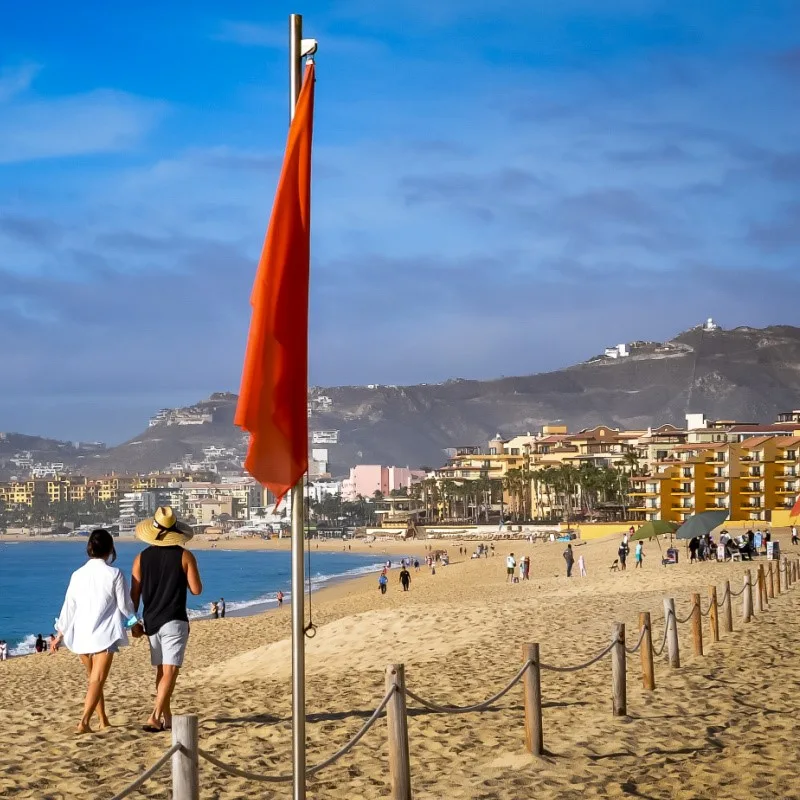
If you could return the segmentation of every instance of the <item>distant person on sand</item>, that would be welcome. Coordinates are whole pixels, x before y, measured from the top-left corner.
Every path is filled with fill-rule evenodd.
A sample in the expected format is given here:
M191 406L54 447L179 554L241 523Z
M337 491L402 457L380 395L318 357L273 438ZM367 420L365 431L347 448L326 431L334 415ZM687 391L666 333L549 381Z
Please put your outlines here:
M420 564L418 559L415 559L414 562L414 567L417 572L420 570Z
M566 563L566 573L568 578L570 578L572 572L574 561L574 555L571 544L568 544L566 550L562 553Z
M378 579L380 594L385 595L387 590L388 580L387 575L383 571Z
M43 637L41 633L39 633L36 638L34 648L37 653L41 653L45 651L46 647Z
M514 572L516 565L516 560L512 551L507 558L507 582L513 583Z
M8 646L6 640L0 640L0 661L6 661L8 656Z
M635 552L635 568L642 568L643 556L643 543L641 540L636 543Z
M183 663L189 636L189 625L186 605L188 589L195 596L202 592L202 584L195 556L183 547L194 535L191 526L178 520L172 508L166 506L157 508L154 517L138 524L135 530L136 537L149 545L133 561L131 593L134 607L138 608L140 598L143 605L144 627L149 639L151 663L156 669L156 696L153 710L143 728L147 732L158 732L171 728L172 716L170 703L180 668Z
M404 566L399 575L400 581L403 587L403 591L408 591L409 589L411 577L405 566Z
M225 618L226 608L226 604L224 598L220 598L219 603L220 618Z
M62 609L56 623L57 634L52 646L54 650L62 640L70 650L78 655L87 672L88 684L82 716L75 730L79 734L91 732L90 721L96 711L102 729L109 726L104 701L104 685L110 672L113 656L127 640L126 631L129 627L134 638L142 635L142 627L137 620L126 580L118 568L111 566L116 557L113 538L107 530L99 529L90 533L86 548L89 561L72 574Z
M276 596L278 603L279 608L282 607L284 596L283 592L279 590Z
M55 634L51 634L49 638L49 648L51 652L55 653L59 648L59 642Z
M629 547L625 536L618 549L618 556L620 564L620 569L625 572L626 569L626 563Z
M583 555L579 555L578 561L579 577L586 577L587 575L585 560Z
M796 526L792 526L791 531L791 541L792 545L797 545L798 543L798 533L797 528Z
M217 601L213 601L210 603L211 615L213 619L218 619L219 615L219 610Z

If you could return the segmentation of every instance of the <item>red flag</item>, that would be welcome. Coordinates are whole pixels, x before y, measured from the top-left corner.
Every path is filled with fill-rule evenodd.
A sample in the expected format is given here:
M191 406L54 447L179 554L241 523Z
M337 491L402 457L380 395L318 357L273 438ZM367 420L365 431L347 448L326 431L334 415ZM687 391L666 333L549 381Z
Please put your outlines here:
M793 517L800 515L800 495L798 498L790 513L790 516Z
M272 490L278 501L300 480L308 465L307 401L311 162L314 91L314 64L306 66L303 83L289 131L285 154L270 221L251 296L252 314L235 422L251 434L245 467L252 476Z

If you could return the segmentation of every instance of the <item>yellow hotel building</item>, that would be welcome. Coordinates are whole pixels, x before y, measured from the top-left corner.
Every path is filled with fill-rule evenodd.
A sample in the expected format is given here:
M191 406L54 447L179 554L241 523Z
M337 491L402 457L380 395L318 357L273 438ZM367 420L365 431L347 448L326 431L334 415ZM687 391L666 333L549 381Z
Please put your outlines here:
M727 509L731 521L758 521L771 522L776 512L788 512L800 494L800 436L753 436L734 442L711 445L700 443L677 445L669 458L655 465L651 475L633 478L630 512L634 518L644 520L658 519L681 522L694 513L711 510Z

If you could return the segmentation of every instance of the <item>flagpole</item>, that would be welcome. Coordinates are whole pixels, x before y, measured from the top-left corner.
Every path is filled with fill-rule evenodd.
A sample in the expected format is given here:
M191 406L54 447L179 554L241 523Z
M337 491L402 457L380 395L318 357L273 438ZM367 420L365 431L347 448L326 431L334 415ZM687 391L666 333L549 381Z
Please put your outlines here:
M303 477L291 490L292 507L291 514L291 537L292 557L291 561L292 583L291 589L292 619L292 732L293 800L306 800L305 663L304 604L304 560ZM301 86L302 56L302 15L291 14L289 18L290 123L294 117Z

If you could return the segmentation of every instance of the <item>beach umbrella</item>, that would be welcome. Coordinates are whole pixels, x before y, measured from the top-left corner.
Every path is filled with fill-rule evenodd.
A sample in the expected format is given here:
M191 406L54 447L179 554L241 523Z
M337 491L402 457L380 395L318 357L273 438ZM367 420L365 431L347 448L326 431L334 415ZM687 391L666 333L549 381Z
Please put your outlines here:
M664 534L673 534L679 526L677 523L661 520L651 520L641 525L630 538L631 541L635 541L652 538Z
M728 519L729 513L726 509L718 511L712 511L702 512L691 516L679 527L676 533L676 537L680 539L690 539L708 534Z

